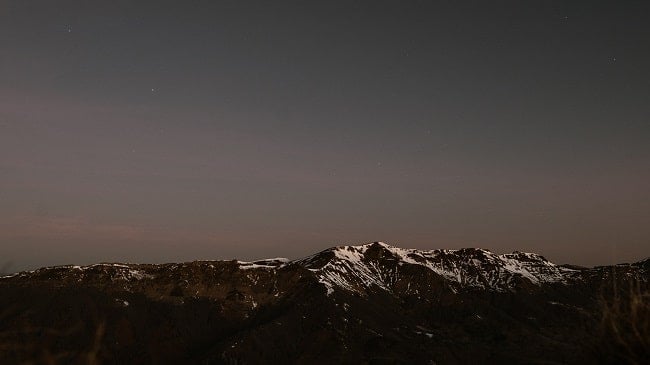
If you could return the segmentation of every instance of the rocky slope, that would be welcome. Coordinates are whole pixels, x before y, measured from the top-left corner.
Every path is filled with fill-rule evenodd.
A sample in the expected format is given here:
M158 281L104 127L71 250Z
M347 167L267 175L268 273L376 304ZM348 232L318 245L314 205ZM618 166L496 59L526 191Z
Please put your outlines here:
M516 252L500 255L481 249L441 250L425 251L400 248L377 242L363 245L334 247L301 260L271 259L252 262L230 261L205 261L177 264L148 265L136 264L100 264L88 266L61 266L20 273L0 279L0 357L4 363L119 363L156 364L161 363L246 364L269 363L417 363L430 364L485 363L569 363L633 361L646 355L647 347L634 343L632 354L603 328L603 309L612 297L622 303L621 308L635 301L628 293L647 299L650 261L589 269L556 265L536 254Z
M483 249L440 250L426 251L394 247L381 242L358 246L343 246L333 248L296 262L315 273L321 283L325 285L330 293L338 289L354 291L362 293L374 287L392 292L395 285L404 280L400 280L401 267L413 265L427 269L444 280L446 285L455 291L472 288L494 291L512 291L523 285L537 285L569 282L579 276L579 270L558 266L550 262L540 255L528 253L516 252L509 254L498 255ZM412 279L406 276L407 286Z

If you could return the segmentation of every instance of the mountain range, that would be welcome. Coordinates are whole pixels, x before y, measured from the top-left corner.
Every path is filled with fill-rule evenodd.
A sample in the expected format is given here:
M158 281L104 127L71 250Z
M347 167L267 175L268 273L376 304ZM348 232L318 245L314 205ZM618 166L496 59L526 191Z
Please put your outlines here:
M297 261L279 258L247 262L235 260L161 264L125 264L109 263L84 266L56 266L0 277L0 359L2 364L43 363L64 364L261 364L266 363L335 364L471 364L489 363L536 364L644 363L650 347L650 259L628 264L588 268L554 264L538 254L519 252L496 254L484 249L434 250L405 249L378 242L354 246L336 246Z

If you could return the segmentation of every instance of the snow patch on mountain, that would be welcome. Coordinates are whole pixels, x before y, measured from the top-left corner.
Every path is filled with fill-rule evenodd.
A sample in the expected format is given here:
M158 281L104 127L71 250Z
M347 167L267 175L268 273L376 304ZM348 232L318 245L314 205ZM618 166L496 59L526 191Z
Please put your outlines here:
M275 269L292 261L286 258L271 258L269 259L258 260L253 262L241 261L236 261L240 269Z

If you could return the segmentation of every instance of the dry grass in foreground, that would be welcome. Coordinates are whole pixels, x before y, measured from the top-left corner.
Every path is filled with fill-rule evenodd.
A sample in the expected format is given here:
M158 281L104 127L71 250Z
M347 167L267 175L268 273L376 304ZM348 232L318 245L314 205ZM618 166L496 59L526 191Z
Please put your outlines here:
M648 290L648 284L639 280L630 280L626 288L618 288L614 286L612 295L601 299L602 310L601 323L602 336L601 347L597 351L603 355L601 359L606 363L647 364L650 357L650 290Z

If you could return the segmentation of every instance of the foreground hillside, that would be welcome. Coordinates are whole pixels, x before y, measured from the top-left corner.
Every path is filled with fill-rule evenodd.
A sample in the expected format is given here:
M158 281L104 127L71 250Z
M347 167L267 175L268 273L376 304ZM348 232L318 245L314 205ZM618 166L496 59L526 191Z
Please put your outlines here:
M422 251L398 248L377 242L364 245L335 247L300 260L272 259L253 262L229 261L205 261L177 264L148 265L134 264L104 264L45 268L0 278L0 358L2 363L143 364L166 364L351 363L386 364L536 363L540 364L635 363L648 355L648 316L650 260L608 267L584 268L555 265L539 255L519 252L499 255L480 249Z

